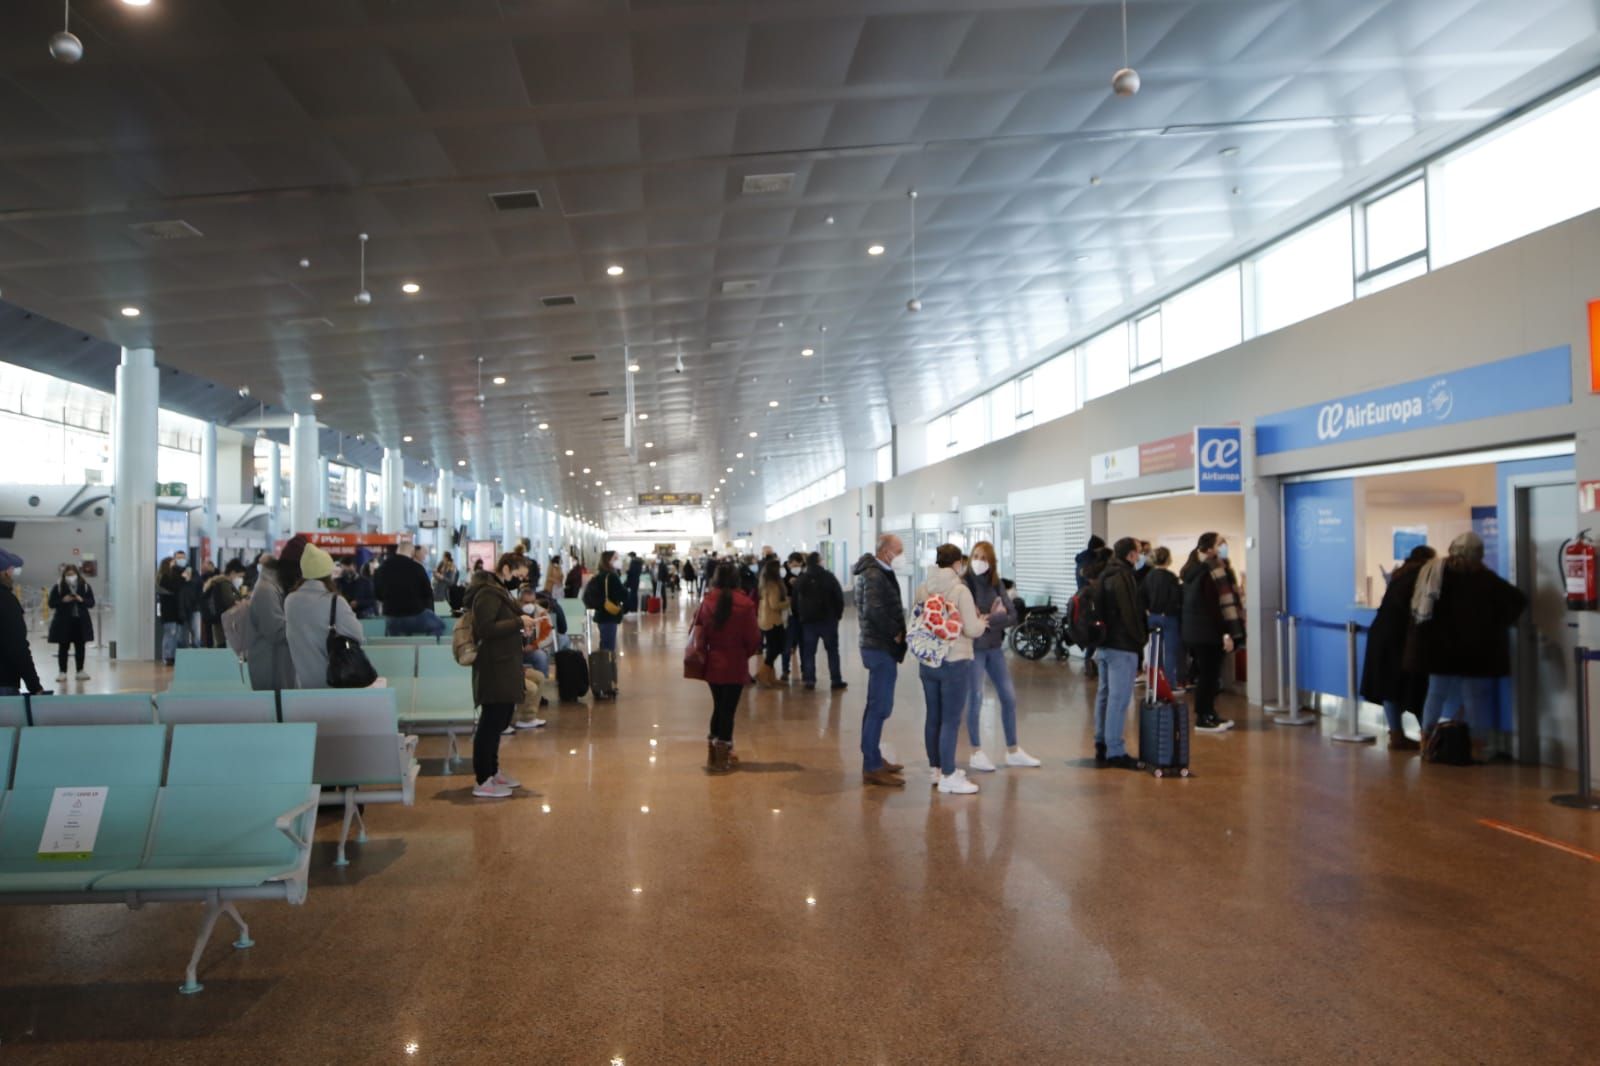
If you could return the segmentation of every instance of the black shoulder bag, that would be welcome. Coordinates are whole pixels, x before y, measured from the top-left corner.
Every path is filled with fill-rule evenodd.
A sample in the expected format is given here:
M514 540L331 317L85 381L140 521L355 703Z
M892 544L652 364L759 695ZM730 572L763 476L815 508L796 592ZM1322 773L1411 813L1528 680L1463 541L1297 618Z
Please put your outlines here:
M339 596L335 593L330 599L330 617L326 641L327 653L327 664L326 683L328 688L368 688L377 680L378 674L363 650L360 642L341 635L336 628L336 614Z

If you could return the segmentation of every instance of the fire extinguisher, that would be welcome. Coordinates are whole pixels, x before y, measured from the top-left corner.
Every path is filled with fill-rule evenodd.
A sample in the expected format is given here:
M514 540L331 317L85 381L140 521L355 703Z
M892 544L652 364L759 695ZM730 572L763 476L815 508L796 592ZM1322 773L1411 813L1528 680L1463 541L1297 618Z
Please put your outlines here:
M1597 591L1596 545L1590 541L1587 529L1580 532L1576 538L1563 542L1560 551L1561 564L1566 593L1566 602L1568 610L1596 610L1600 603Z

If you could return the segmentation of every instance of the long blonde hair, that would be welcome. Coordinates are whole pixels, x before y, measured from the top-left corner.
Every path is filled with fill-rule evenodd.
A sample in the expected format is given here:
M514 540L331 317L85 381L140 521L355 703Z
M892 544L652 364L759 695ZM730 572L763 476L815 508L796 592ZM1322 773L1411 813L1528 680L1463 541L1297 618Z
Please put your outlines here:
M969 554L969 559L984 558L989 565L988 580L994 588L1001 588L1001 580L998 568L996 552L991 542L985 540L974 543Z

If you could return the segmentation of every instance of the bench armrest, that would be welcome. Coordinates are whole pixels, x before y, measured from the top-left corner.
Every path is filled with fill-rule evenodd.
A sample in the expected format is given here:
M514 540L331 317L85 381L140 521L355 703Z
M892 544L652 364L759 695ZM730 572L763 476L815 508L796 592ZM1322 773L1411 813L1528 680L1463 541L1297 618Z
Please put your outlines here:
M302 838L294 827L294 823L309 810L316 809L320 803L320 797L313 797L277 817L275 821L275 828L282 833L301 849L310 850L310 841Z

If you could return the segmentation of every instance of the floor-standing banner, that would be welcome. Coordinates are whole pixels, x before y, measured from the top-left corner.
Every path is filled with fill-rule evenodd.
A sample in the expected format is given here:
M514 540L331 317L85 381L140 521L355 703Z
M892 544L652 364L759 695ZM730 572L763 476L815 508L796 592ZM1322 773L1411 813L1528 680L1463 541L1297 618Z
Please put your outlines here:
M1355 588L1355 502L1352 478L1284 485L1285 557L1285 600L1288 612L1299 620L1299 688L1344 697L1347 692L1347 638L1341 627L1351 617Z

